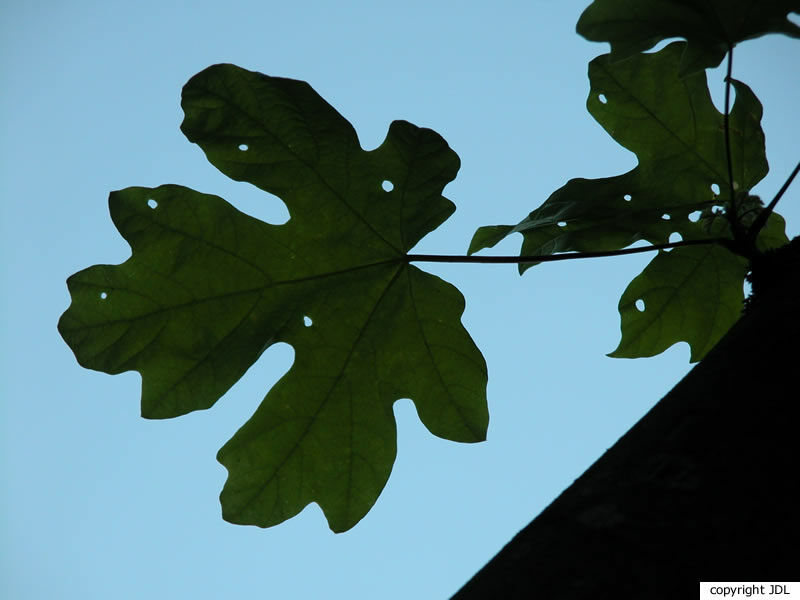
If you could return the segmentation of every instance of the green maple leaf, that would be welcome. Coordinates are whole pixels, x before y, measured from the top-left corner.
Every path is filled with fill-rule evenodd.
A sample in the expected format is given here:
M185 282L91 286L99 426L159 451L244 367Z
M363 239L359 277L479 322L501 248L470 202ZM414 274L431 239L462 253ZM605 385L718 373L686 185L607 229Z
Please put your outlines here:
M678 41L653 54L635 55L623 61L612 61L609 55L600 56L589 64L590 91L587 109L617 142L637 154L638 166L623 175L599 179L572 179L516 226L504 225L479 228L470 244L469 253L492 246L512 233L523 233L522 255L531 256L571 251L587 252L617 250L641 240L660 245L677 236L685 241L733 237L726 219L717 215L719 207L730 206L723 118L710 99L704 71L680 77L677 69L686 44ZM653 356L680 340L690 343L692 362L700 359L740 316L746 262L724 248L681 247L659 254L623 294L619 309L622 317L622 339L612 357ZM729 117L734 181L740 213L745 223L753 218L761 203L746 193L768 173L763 132L760 126L762 107L752 91L742 82L733 81L737 96ZM786 244L782 218L773 214L756 242L762 249ZM636 300L644 300L645 311L635 309ZM520 264L521 273L536 263Z
M313 501L321 506L334 532L349 529L367 513L387 481L396 453L396 426L391 406L399 398L412 398L423 423L437 436L464 442L483 441L488 423L485 393L487 374L484 360L460 321L465 300L453 286L407 263L406 252L453 213L455 206L440 194L459 169L459 159L438 134L402 121L393 122L382 145L369 153L361 149L352 126L304 82L267 76L230 65L215 65L194 76L183 89L184 134L203 149L211 163L232 178L251 183L284 199L291 217L285 225L271 225L245 215L220 198L173 185L128 188L109 195L111 219L133 250L130 259L119 265L95 265L68 278L72 302L59 321L59 330L83 366L112 374L136 369L142 376L142 416L165 419L212 406L273 343L286 342L295 349L295 363L266 396L256 412L217 455L230 474L220 497L225 520L268 527L291 517Z
M742 41L771 33L781 33L794 37L800 37L800 28L787 19L789 12L800 12L800 0L653 0L646 2L638 0L595 0L583 12L577 24L577 32L588 40L611 43L611 60L619 60L649 49L664 39L679 37L689 41L681 58L680 73L685 74L719 65L729 48Z

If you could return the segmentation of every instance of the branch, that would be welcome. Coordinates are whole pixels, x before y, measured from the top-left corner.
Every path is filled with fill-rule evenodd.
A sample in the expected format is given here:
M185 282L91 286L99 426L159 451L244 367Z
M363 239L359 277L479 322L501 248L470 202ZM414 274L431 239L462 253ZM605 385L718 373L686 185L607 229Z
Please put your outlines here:
M487 263L491 264L506 263L531 263L617 256L695 245L701 245L718 243L730 249L730 240L726 238L709 238L709 239L681 241L655 245L617 250L589 252L576 252L545 255L511 256L480 256L446 255L412 254L406 255L406 262L435 262L458 263Z

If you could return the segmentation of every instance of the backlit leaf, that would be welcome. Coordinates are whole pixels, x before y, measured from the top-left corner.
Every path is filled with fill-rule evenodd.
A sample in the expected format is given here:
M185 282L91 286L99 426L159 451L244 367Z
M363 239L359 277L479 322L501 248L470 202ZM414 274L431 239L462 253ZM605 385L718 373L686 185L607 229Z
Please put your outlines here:
M718 245L677 247L668 251L661 251L629 285L623 294L619 304L623 334L620 344L609 356L620 358L631 358L656 355L679 341L687 341L691 349L691 362L697 361L710 350L741 314L743 296L742 283L747 270L746 261ZM692 309L703 306L703 310Z
M295 363L266 396L253 416L220 450L217 458L230 472L221 496L224 519L269 527L291 517L314 501L321 506L334 532L349 529L367 513L387 481L396 453L396 428L392 407L399 398L412 398L423 423L437 436L470 443L484 439L488 422L485 394L487 375L484 360L460 321L465 300L453 286L407 263L406 252L453 213L454 205L440 194L459 169L459 158L437 133L400 121L392 123L385 141L374 151L362 151L352 126L304 82L261 75L230 65L215 65L194 76L183 89L184 132L223 173L281 197L291 217L285 225L271 225L245 215L220 198L173 185L128 188L109 195L111 219L132 248L132 256L120 265L94 265L68 279L72 303L59 322L59 330L83 366L113 374L134 369L142 374L142 416L165 419L212 406L273 343L286 342L295 349Z
M521 256L546 255L570 251L609 251L623 248L641 239L657 245L672 241L732 237L727 220L718 213L730 203L723 117L711 102L704 71L680 78L677 66L687 44L678 41L656 53L635 55L623 61L612 61L609 55L600 56L589 64L590 91L587 106L593 116L617 142L637 154L638 165L626 174L600 179L572 179L517 225L480 227L469 248L470 253L490 247L512 233L523 233ZM730 115L732 162L738 212L748 211L750 220L760 208L746 202L749 190L768 172L761 126L762 106L747 85L734 80L736 96ZM685 327L672 337L691 343L693 360L699 359L739 316L733 311L716 312L715 302L730 303L728 286L720 281L709 288L720 290L716 301L708 294L697 296L669 294L664 296L665 309L684 316L669 318L669 324ZM690 259L695 261L699 251L686 253L683 248L657 256L659 268L648 272L647 283L667 290L677 287ZM649 356L665 350L665 336L643 336L623 314L621 348L627 348L631 356ZM710 276L740 273L737 293L741 301L743 273L739 258L722 247L711 253L716 265L727 255L729 264L707 269ZM771 219L769 234L762 232L757 243L761 246L788 242L777 220ZM711 336L692 330L704 315L713 314L720 325L703 329ZM531 262L520 265L521 273L537 263Z
M649 49L662 40L679 37L688 41L681 59L680 72L685 74L720 65L729 47L743 41L771 33L781 33L794 37L800 37L800 27L788 20L787 13L800 11L800 0L651 0L644 2L640 0L595 0L584 11L577 24L577 32L588 40L611 43L611 60L619 60Z

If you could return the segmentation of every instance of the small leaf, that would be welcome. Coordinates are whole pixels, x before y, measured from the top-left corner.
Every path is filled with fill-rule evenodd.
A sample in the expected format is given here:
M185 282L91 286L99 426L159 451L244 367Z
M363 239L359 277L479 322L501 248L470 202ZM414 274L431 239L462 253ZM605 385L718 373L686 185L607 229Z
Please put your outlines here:
M622 60L634 54L648 50L662 40L678 37L688 41L681 59L680 73L684 75L706 68L719 66L729 47L748 39L756 38L769 33L781 33L794 37L800 37L800 28L787 18L788 13L800 11L800 2L795 0L662 0L651 2L636 0L596 0L584 10L577 24L577 32L588 40L611 43L611 60Z
M220 198L173 185L150 188L128 188L109 195L111 218L132 249L132 255L123 265L98 265L77 273L68 280L72 303L59 322L59 330L83 366L111 373L137 369L142 375L142 416L168 418L212 406L273 343L284 342L295 348L295 363L266 396L254 415L221 449L217 457L230 473L220 498L225 520L268 527L291 517L313 501L321 506L334 532L349 529L367 513L387 481L396 453L396 428L392 407L399 398L412 398L422 421L433 434L457 441L483 441L488 423L485 393L487 377L485 362L460 321L465 300L453 286L407 263L406 252L452 213L455 206L440 194L459 169L459 159L437 133L400 121L392 123L385 141L375 151L362 151L352 126L304 82L266 76L229 65L215 65L193 77L183 89L184 132L222 172L282 197L292 218L282 226L266 224L240 212Z
M785 232L786 221L781 215L772 212L767 220L764 227L759 233L757 240L757 249L762 252L773 249L776 249L790 242Z
M618 305L622 321L622 339L619 345L609 356L620 358L633 358L657 355L679 341L687 341L691 349L690 362L698 361L714 346L741 314L743 298L743 281L747 268L746 261L718 245L682 247L660 252L626 288Z
M508 236L513 226L488 226L479 228L474 235L470 243L468 250L468 255L471 255L480 250L485 248L492 247Z

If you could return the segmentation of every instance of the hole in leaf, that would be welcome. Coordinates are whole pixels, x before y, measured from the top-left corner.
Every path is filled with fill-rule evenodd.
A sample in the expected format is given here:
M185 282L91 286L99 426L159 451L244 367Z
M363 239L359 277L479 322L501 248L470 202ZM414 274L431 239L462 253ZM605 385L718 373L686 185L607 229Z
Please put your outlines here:
M643 54L654 54L658 52L678 38L667 38L662 40L656 44L646 51L643 52Z
M623 197L625 201L629 202L632 200L632 196L629 194L625 194Z
M668 213L664 213L663 215L662 213L662 219L665 220L670 220L671 218L671 217Z
M796 25L800 26L800 12L790 12L787 16L787 20L788 20Z
M148 205L151 209L155 209L158 205L157 201L151 198L152 199L148 199L147 203Z
M605 95L601 93L598 95L598 99L601 103L606 104L608 101Z
M688 215L688 219L692 222L697 222L700 218L700 217L702 213L698 210L693 212Z
M634 304L636 308L639 312L643 312L645 309L645 304L643 300L642 299L638 299Z
M392 182L388 180L384 180L381 185L382 189L387 192L388 192L392 191L394 186Z
M560 221L557 223L558 227L563 228L567 226L567 222L563 221Z
M674 233L671 233L668 239L669 244L670 243L674 243L682 241L683 239L681 234L677 232L672 232ZM673 249L671 248L667 248L663 251L669 252Z
M303 318L304 324L306 327L310 327L313 323L312 319L308 316L304 316Z
M720 191L719 185L715 183L712 183L710 187L714 195L719 195Z
M107 292L104 291L99 294L100 299L104 300L107 299L108 295Z
M247 151L249 148L250 147L246 144L240 144L238 147L239 150L245 152L243 151Z

